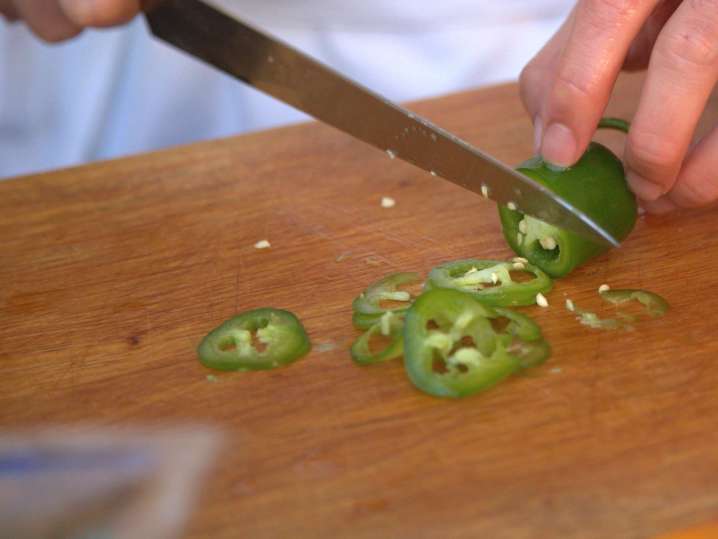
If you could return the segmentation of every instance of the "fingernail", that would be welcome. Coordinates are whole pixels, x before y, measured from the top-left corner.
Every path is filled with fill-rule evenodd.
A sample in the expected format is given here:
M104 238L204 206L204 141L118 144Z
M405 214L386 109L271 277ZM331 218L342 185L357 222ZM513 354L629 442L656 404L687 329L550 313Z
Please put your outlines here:
M654 201L663 195L663 188L658 184L647 180L630 170L627 174L627 180L631 189L638 198L647 201Z
M548 126L544 133L541 148L541 155L545 161L559 168L565 168L570 166L574 163L577 144L576 140L571 130L563 124L558 123L554 123Z
M541 143L543 134L543 122L538 114L534 119L534 154L538 155L541 147Z

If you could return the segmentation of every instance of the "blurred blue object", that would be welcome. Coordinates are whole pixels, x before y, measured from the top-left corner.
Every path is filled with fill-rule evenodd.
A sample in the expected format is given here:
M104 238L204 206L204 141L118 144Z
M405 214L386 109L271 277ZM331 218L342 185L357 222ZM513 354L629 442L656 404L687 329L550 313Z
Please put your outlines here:
M141 538L174 539L178 537L195 502L199 484L213 463L221 441L219 433L213 429L201 426L146 428L59 428L0 434L0 537L28 539L84 539L97 538L130 539Z

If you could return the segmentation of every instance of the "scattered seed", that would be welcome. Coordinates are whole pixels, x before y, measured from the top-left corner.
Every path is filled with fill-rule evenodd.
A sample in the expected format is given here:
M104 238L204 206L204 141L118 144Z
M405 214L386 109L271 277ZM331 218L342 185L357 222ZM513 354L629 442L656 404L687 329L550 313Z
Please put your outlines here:
M518 263L528 264L529 260L523 257L515 257L511 259L513 260L511 261Z
M381 198L381 206L384 208L391 208L395 206L396 204L396 200L391 197L386 197L386 196Z
M512 268L516 270L524 270L525 268L525 264L521 262L515 262L514 264L513 262Z
M493 284L497 284L499 279L498 280L498 275L494 272L493 271L490 275L491 280Z
M393 150L389 149L387 149L386 152L390 159L395 159L396 155L396 154Z
M551 369L550 372L554 374L557 374L562 372L562 369L557 367Z
M514 211L517 210L517 205L512 201L511 201L507 203L507 208Z
M320 353L328 352L333 350L337 347L335 343L329 342L324 342L326 343L321 343L316 346L316 350L319 354Z
M598 293L600 294L606 292L610 290L610 286L607 284L601 284L598 289Z
M437 173L433 170L431 170L430 173L430 175L436 177L437 175Z
M526 234L528 230L528 224L525 219L522 219L518 224L519 231L523 234Z
M489 189L487 185L482 183L481 188L481 193L484 198L488 198L489 196Z
M557 243L555 239L551 237L544 237L539 240L539 242L542 247L543 248L547 250L553 250L557 247Z
M542 293L538 293L536 296L536 303L541 307L548 307L549 304L546 298Z
M567 310L573 312L575 311L575 306L572 300L570 299L566 299L565 304Z
M265 239L266 240L261 240L255 243L254 246L257 249L265 249L271 247L271 245L269 241Z
M380 321L380 330L382 335L387 336L391 333L391 323L394 315L391 311L387 311L381 316Z

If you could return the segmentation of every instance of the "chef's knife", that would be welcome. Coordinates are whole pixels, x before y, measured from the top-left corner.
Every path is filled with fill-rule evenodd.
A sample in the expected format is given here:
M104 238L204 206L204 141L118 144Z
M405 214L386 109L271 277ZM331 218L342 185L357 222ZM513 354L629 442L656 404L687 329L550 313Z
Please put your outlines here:
M541 185L428 121L366 89L291 47L272 38L215 8L199 0L169 0L153 4L145 14L154 35L258 89L346 133L386 152L389 157L401 159L497 202L520 210L557 226L568 229L599 243L619 245L614 238L587 216Z

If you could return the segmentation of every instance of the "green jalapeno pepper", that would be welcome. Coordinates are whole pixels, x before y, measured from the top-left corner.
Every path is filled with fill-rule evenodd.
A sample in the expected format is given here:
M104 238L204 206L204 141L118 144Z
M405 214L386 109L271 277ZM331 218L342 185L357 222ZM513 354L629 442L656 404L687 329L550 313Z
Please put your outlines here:
M201 342L197 350L200 360L205 366L215 369L229 371L240 371L269 369L289 364L308 353L310 349L310 341L300 321L291 312L270 308L262 308L242 313L226 321L208 334Z
M352 303L353 313L353 324L359 329L367 329L376 324L384 313L391 312L398 314L406 311L413 300L413 298L409 292L402 290L398 290L399 286L419 282L422 278L416 273L402 272L388 275L366 288ZM385 301L392 301L398 304L394 307L386 308L381 305Z
M434 396L456 398L471 395L490 388L520 369L536 365L544 361L550 353L550 347L542 338L535 338L535 328L529 330L530 340L522 340L518 334L527 330L516 330L514 335L494 331L490 319L505 315L479 302L471 294L449 289L432 289L420 295L406 313L404 332L404 365L410 379L416 387ZM525 328L526 319L513 318L514 328Z
M529 316L514 310L497 307L494 308L495 314L492 319L501 317L506 318L509 322L502 332L517 337L524 341L535 341L542 338L542 333L540 328Z
M593 141L581 158L574 166L559 171L551 167L539 157L531 158L516 169L553 191L590 217L620 241L626 238L636 222L637 209L635 197L628 187L621 161L606 147ZM553 277L563 277L589 259L605 251L607 247L592 242L570 231L559 228L504 206L500 206L499 213L505 240L514 251ZM606 117L599 124L599 128L609 128L627 131L629 125L621 120Z
M490 260L477 260L469 259L445 263L431 270L429 274L425 289L441 288L454 289L470 293L478 300L487 305L494 306L522 306L535 304L537 293L547 293L552 288L552 281L546 274L534 265L523 262L506 262ZM524 272L535 277L529 281L519 282L512 279L511 272Z
M355 340L350 350L351 356L354 361L359 364L365 365L377 363L400 357L403 352L403 325L404 327L403 315L397 315L391 312L387 312L364 333ZM381 335L390 339L389 343L382 349L376 352L372 352L370 347L371 341L376 335Z

